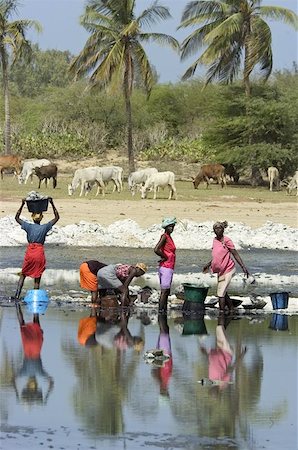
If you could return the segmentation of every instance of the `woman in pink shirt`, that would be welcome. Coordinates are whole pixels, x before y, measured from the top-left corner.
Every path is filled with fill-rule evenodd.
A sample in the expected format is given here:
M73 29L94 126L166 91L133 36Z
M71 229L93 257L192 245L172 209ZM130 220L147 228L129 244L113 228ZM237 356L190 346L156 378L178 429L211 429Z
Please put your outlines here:
M225 221L223 222L217 222L213 225L213 229L216 236L213 241L212 254L212 260L203 268L203 272L207 272L211 266L212 273L218 273L218 281L217 294L219 298L219 304L220 310L224 310L227 305L229 310L233 310L233 304L227 292L228 287L234 274L236 271L234 258L241 267L246 276L248 277L249 273L234 245L231 239L224 235L224 230L229 224Z
M176 218L167 218L162 221L162 227L166 231L161 236L159 241L155 247L154 252L162 258L159 262L159 272L160 286L161 292L159 302L159 311L167 311L167 303L170 292L174 270L176 257L176 247L172 238L171 235L177 222Z

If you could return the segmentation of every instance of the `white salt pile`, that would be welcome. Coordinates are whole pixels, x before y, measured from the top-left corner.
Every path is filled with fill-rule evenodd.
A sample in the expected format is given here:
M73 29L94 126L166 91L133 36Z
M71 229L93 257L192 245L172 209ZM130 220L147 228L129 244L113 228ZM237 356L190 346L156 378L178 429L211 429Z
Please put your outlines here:
M153 248L161 234L162 230L159 224L154 225L146 229L141 228L135 221L128 219L115 222L106 228L99 223L89 223L84 221L63 227L55 226L48 235L46 243L52 243L76 246L109 246L139 248ZM265 225L257 229L253 229L241 223L230 223L226 233L234 242L237 248L258 248L298 250L298 229L268 221ZM178 249L211 249L214 235L212 230L213 222L200 223L185 219L177 224L175 230L175 243ZM16 246L26 244L26 234L15 221L13 216L6 216L0 220L0 246Z

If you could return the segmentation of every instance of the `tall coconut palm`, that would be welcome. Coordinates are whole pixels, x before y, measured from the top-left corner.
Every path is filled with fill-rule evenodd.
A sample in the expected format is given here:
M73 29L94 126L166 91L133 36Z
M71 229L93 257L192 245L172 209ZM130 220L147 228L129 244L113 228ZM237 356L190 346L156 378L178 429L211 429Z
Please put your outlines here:
M297 28L297 15L292 11L286 8L271 6L261 6L262 0L196 0L187 4L183 12L180 28L191 27L198 27L182 42L182 60L197 52L199 48L204 47L203 54L187 69L182 79L187 79L195 73L197 66L201 64L209 66L207 73L206 84L216 79L222 82L232 82L243 67L243 78L246 95L250 97L250 76L254 68L258 65L262 74L266 80L271 75L272 67L271 29L264 19L273 19L282 21Z
M33 27L37 32L41 31L41 26L37 21L22 19L21 20L9 21L11 17L17 13L18 0L0 0L0 58L2 69L5 110L5 130L4 134L5 148L5 154L9 154L11 151L11 140L10 117L9 86L9 68L16 60L29 57L31 50L30 42L26 38L26 32Z
M135 168L132 138L132 122L131 97L136 72L141 77L145 90L149 96L154 83L154 71L143 48L142 43L154 42L170 46L176 50L180 49L177 40L167 34L142 31L145 26L151 26L160 21L171 17L168 8L161 5L156 1L136 18L135 7L136 0L88 0L85 12L80 21L90 35L82 51L72 62L70 70L78 76L88 75L91 87L108 88L113 92L120 88L123 92L125 102L127 121L127 144L129 168L132 172Z

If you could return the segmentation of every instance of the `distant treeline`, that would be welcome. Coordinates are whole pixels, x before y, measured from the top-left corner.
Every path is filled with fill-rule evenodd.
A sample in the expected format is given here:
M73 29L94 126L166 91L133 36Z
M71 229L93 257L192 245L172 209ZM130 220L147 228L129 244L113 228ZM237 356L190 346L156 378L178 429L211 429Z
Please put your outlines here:
M203 82L199 80L175 84L156 84L148 100L137 84L132 97L134 146L137 159L164 160L182 160L192 162L229 162L241 169L254 166L265 169L272 164L280 169L282 177L293 173L298 165L297 141L298 77L297 70L294 66L292 71L278 72L265 84L256 80L252 84L252 97L248 100L245 96L241 82L228 85L212 84L203 89ZM84 81L72 82L68 70L72 54L54 50L42 51L35 45L31 64L16 63L10 74L11 98L12 150L26 157L61 157L77 159L81 157L101 155L113 148L126 153L126 121L121 92L118 96L95 90L90 91ZM4 124L4 101L1 97L1 119Z

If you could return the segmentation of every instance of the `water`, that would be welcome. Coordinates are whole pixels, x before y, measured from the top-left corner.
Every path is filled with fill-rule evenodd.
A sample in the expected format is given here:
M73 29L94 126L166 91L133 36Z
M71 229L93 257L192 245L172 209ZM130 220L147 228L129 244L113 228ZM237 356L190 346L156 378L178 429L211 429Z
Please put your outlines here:
M202 317L191 323L183 318L179 312L171 313L168 318L169 333L172 352L172 371L170 366L163 368L146 363L143 357L145 351L156 347L160 329L166 330L165 318L160 320L151 312L135 311L123 328L126 336L141 336L145 347L120 349L124 345L115 346L115 336L120 330L119 326L98 325L97 334L98 345L87 347L79 344L77 339L79 319L89 317L90 311L86 306L76 309L72 306L55 308L50 305L46 313L40 317L44 340L41 352L42 370L38 378L42 398L33 403L32 387L26 397L22 393L28 377L21 371L24 361L20 329L14 306L0 308L1 327L0 332L1 446L7 450L44 448L65 449L138 449L142 448L175 449L278 449L292 450L297 448L297 352L298 316L284 316L282 323L284 330L276 331L277 318L272 315L247 316L226 322L226 332L228 340L238 358L229 380L224 387L202 385L197 381L208 377L208 358L205 352L214 347L217 319L215 315ZM149 313L150 325L144 326L139 318ZM32 320L32 316L22 306L25 322ZM246 347L246 354L239 356Z
M90 259L96 259L103 262L110 263L116 263L120 262L129 263L135 263L140 260L147 264L151 270L155 270L158 259L152 249L144 248L99 247L76 247L47 244L45 248L47 259L47 268L52 269L78 269L81 262ZM243 260L252 273L261 272L272 274L291 275L298 274L297 261L297 252L285 250L250 249L252 250L241 250L240 253ZM180 250L177 252L176 273L186 273L200 270L210 259L211 254L209 250ZM1 247L1 254L0 269L7 267L21 267L25 250L24 246L17 247Z

